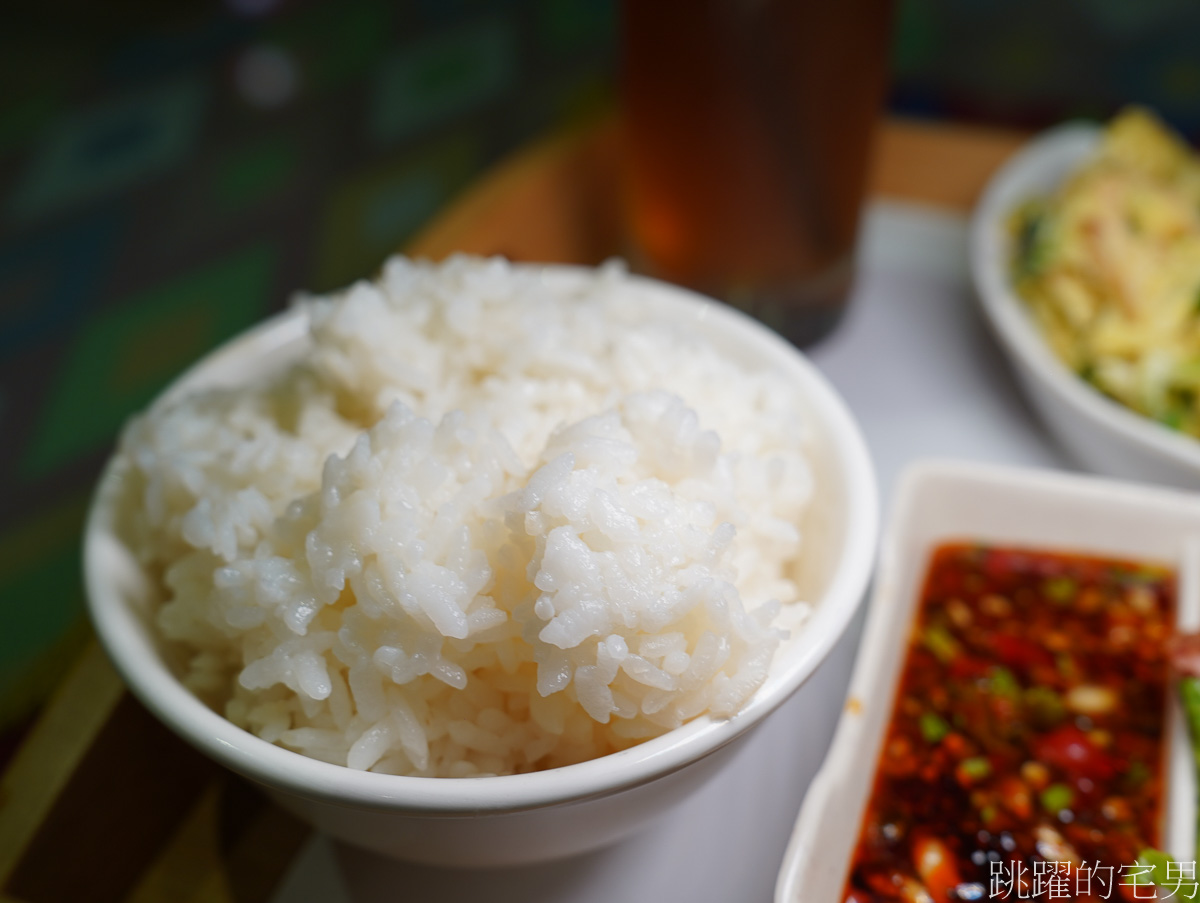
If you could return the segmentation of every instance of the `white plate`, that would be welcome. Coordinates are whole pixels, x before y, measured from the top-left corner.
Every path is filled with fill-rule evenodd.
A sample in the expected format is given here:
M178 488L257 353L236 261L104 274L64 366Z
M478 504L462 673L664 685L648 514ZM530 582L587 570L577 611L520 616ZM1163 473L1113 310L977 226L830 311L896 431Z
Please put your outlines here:
M927 462L911 467L902 480L884 539L865 633L850 686L849 698L855 701L843 715L828 756L810 788L792 835L776 885L775 903L840 900L874 776L885 728L890 720L896 686L907 651L909 630L932 549L946 540L978 539L985 542L1175 563L1179 573L1177 620L1181 629L1200 628L1200 505L1181 493L1073 475L970 464ZM1172 692L1168 715L1169 749L1165 822L1165 848L1181 862L1195 860L1195 775L1177 696Z
M1098 473L1200 489L1200 442L1131 411L1091 387L1059 361L1042 338L1023 301L1016 295L1011 281L1012 235L1006 225L1013 211L1025 200L1051 192L1090 155L1099 141L1099 128L1083 125L1066 125L1049 131L1029 143L997 172L990 182L972 218L970 241L971 268L974 284L986 316L1011 361L1023 387L1051 433L1083 466Z

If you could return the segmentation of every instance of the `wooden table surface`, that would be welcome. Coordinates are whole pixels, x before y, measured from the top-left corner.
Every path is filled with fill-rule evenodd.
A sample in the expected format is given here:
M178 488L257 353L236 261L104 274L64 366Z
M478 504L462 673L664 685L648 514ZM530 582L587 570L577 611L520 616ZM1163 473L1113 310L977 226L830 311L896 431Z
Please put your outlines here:
M0 780L0 903L56 903L63 900L222 903L267 901L309 831L240 780L199 756L167 732L129 694L95 642L71 668ZM439 259L455 251L506 255L515 259L592 264L614 255L621 246L618 202L619 130L610 118L543 139L502 162L456 199L406 249L409 254ZM872 196L923 202L966 213L993 170L1028 137L1020 133L888 119L881 123L870 184Z
M571 132L548 137L501 163L442 212L405 250L412 255L440 259L456 251L487 255L500 254L520 260L596 264L620 250L620 215L618 201L620 135L615 120L608 119ZM869 195L931 204L962 213L969 211L993 171L1029 137L1023 132L887 119L879 123Z

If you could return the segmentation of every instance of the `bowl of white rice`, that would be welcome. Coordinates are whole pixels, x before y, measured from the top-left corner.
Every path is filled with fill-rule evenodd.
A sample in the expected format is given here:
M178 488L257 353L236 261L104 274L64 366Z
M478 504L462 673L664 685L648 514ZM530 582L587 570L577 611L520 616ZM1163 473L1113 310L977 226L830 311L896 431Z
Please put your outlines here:
M456 257L437 265L397 257L377 277L329 297L307 297L204 358L128 424L97 488L85 536L85 577L91 614L103 645L138 699L188 743L264 788L278 803L336 837L392 856L451 866L513 864L570 855L614 841L688 795L726 763L749 730L803 685L847 627L868 581L876 535L876 489L864 442L844 404L800 352L759 324L718 302L608 266L597 270Z

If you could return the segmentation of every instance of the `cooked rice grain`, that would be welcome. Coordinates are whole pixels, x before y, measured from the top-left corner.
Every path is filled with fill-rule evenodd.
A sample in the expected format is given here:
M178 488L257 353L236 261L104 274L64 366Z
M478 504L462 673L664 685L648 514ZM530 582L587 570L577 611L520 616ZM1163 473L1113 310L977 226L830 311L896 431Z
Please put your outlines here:
M157 406L128 426L120 448L131 464L127 538L163 582L157 626L181 657L185 683L236 723L264 738L325 761L398 774L457 776L520 772L569 764L628 747L704 714L734 715L762 682L783 632L773 626L782 605L795 623L804 609L795 585L802 517L812 489L804 415L792 388L771 372L751 372L722 356L683 324L651 321L620 268L604 268L565 292L529 268L458 256L441 265L392 258L375 284L360 283L336 297L300 299L311 326L311 343L295 363L252 386L201 391Z

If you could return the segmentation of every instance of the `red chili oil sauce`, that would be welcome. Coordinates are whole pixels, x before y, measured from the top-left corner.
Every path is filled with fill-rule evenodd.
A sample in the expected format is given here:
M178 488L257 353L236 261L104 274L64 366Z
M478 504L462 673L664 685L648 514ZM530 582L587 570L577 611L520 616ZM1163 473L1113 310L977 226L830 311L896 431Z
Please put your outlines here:
M935 550L925 582L876 776L843 896L845 903L1036 898L1035 869L1045 875L1048 863L1072 862L1101 867L1096 876L1116 884L1144 847L1159 845L1167 671L1163 648L1171 629L1175 582L1170 569L1147 563L970 544L949 544ZM1075 892L1077 876L1070 877L1071 899L1090 899ZM1123 894L1110 884L1107 899L1122 900ZM1094 884L1095 899L1106 898Z

